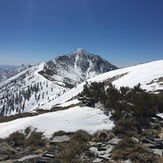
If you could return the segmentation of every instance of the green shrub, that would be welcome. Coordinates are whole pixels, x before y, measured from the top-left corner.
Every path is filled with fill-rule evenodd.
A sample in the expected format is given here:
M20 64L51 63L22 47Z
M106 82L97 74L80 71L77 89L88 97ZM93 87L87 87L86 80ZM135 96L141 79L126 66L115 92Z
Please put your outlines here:
M94 82L93 82L90 84L86 83L84 86L83 91L78 95L78 99L80 100L82 104L88 106L93 107L96 105L94 104L102 101L102 103L105 103L106 97L105 93L104 89L105 91L105 86L104 82L98 82L100 83Z

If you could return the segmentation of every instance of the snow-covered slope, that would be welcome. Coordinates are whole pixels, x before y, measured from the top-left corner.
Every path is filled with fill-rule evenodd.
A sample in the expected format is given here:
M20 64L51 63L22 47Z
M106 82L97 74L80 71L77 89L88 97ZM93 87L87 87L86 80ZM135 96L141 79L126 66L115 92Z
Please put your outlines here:
M104 59L99 56L95 55L92 54L88 52L81 48L78 48L78 49L66 55L60 56L51 61L47 62L46 70L48 70L44 72L47 73L49 71L51 78L55 78L58 76L62 77L65 82L70 84L72 85L76 85L88 79L108 71L117 69L117 67L116 67Z
M108 130L113 127L113 122L109 120L109 117L105 115L99 108L79 107L81 106L71 107L73 103L77 105L78 101L75 97L78 93L82 91L84 86L85 82L83 82L76 87L67 92L55 99L50 101L40 108L49 109L55 105L64 107L69 105L69 109L65 110L62 110L54 112L47 113L35 116L18 119L13 121L4 123L0 123L1 133L0 137L6 137L11 133L18 130L23 130L27 127L32 126L30 127L36 128L40 131L44 132L47 137L49 137L55 132L62 130L69 132L70 131L76 131L80 129L85 130L91 134L99 130L103 129ZM158 60L160 61L156 61L127 68L116 70L99 75L91 79L87 80L87 82L112 81L118 88L121 86L127 86L132 87L140 83L142 88L146 89L148 91L156 91L163 90L163 60Z
M41 108L51 101L52 101L72 88L85 80L97 75L111 70L116 69L116 67L100 57L89 53L82 49L78 49L68 54L57 57L57 58L47 62L43 62L37 65L27 68L22 69L23 67L15 69L1 73L3 77L3 81L0 84L0 114L4 116L9 115L17 114L19 113L28 112L38 108ZM14 72L16 74L13 76ZM4 80L5 78L8 80Z
M116 70L104 73L93 78L87 80L88 84L90 82L98 82L107 81L111 82L118 88L120 88L122 86L127 86L132 87L140 83L142 88L145 89L150 92L150 91L154 92L163 90L163 60L157 60L159 61L155 61L130 67ZM53 107L56 105L62 104L68 101L74 97L83 90L83 86L87 83L84 82L80 84L77 87L72 89L66 93L54 100L50 102L43 106L41 107L45 109Z
M31 67L31 65L23 65L20 67L8 66L4 67L6 66L2 66L3 68L0 67L0 82L1 82L10 78L23 71Z
M23 130L28 127L37 128L39 132L40 131L44 133L46 137L51 137L53 133L61 130L64 131L69 132L73 132L81 129L86 131L91 134L95 133L96 131L104 129L104 130L108 130L112 128L113 126L113 122L109 120L108 116L104 115L102 111L98 109L86 107L85 107L80 108L78 105L78 107L74 107L66 110L49 113L42 114L37 116L17 119L13 121L5 123L0 123L0 138L2 138L6 137L13 132Z
M43 62L26 70L0 83L0 106L1 114L4 115L11 115L26 112L33 111L31 110L39 108L43 105L56 98L71 88L66 87L65 83L58 80L49 80L40 74L40 72L44 70L46 63L47 62Z

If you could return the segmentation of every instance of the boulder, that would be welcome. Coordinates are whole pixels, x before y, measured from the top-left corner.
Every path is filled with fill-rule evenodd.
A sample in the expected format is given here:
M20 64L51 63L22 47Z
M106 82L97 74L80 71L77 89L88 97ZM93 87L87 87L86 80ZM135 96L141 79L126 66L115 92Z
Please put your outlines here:
M72 138L70 136L64 135L62 136L56 136L52 139L50 143L53 144L54 143L58 143L67 142Z
M158 155L162 156L162 151L159 149L153 149L153 153Z

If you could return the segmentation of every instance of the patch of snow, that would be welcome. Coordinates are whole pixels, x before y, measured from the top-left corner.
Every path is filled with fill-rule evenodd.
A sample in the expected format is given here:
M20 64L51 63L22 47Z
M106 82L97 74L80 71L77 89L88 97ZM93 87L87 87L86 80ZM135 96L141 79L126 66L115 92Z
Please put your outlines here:
M102 111L98 109L94 108L86 107L81 107L77 106L66 110L42 114L37 116L31 117L22 118L11 121L10 122L0 123L1 132L0 137L4 138L8 136L12 133L16 131L24 130L26 128L30 126L33 128L37 128L38 130L39 131L44 132L44 135L49 138L55 132L62 130L66 132L74 132L78 130L84 130L88 132L89 134L93 134L99 130L110 130L114 126L112 121L110 120L108 116L104 115Z

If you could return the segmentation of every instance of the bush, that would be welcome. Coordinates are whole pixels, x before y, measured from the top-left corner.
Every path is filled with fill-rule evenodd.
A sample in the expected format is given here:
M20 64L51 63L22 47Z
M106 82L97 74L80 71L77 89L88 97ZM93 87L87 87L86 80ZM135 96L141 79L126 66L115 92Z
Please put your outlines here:
M98 131L93 139L95 141L101 142L105 142L108 138L108 133L106 131L102 130L100 131ZM111 135L110 133L110 137L112 137L113 137L113 135L111 136Z
M159 134L159 131L158 131L154 129L147 129L143 131L142 134L144 136L148 139L153 141L155 137L156 138Z
M79 130L75 132L72 139L75 139L80 142L84 142L87 143L90 139L90 138L87 132L82 130Z
M69 162L74 163L78 163L82 162L80 158L82 153L83 153L84 149L84 148L87 144L90 139L89 135L85 131L79 130L72 134L72 138L71 139L68 143L64 143L60 144L60 148L62 148L59 150L63 151L59 154L58 159L62 162L60 163L65 163Z
M53 133L53 137L57 136L70 135L73 133L67 132L60 130L60 131Z
M131 138L127 137L125 138L120 141L119 142L116 146L112 153L112 159L117 160L126 160L131 159L131 157L135 152L141 150L137 148L136 149L136 144L134 140Z
M32 130L30 126L28 127L24 130L25 135L28 136L31 132Z
M115 124L115 126L112 131L115 135L122 137L126 136L133 137L131 136L137 137L137 134L140 133L140 125L135 118L131 117L133 118L128 118L120 120Z
M37 147L41 147L45 146L46 142L46 140L43 136L43 133L41 132L32 132L30 136L26 139L25 144L27 146Z
M87 106L94 107L96 103L101 102L105 104L106 97L105 92L105 87L104 82L98 82L100 83L94 82L93 82L90 84L86 83L84 86L83 91L78 95L78 99L80 100L82 104Z
M73 162L77 159L78 161L80 154L81 156L81 154L83 150L83 144L79 142L75 139L71 139L67 144L66 146L62 146L62 152L59 154L58 159L61 160L61 163L64 162Z
M126 160L130 159L132 162L137 163L145 163L147 162L158 163L158 156L152 153L145 152L143 149L144 149L144 146L141 144L136 143L132 138L127 137L125 138L119 142L115 148L112 153L112 159L115 160L119 161L120 160Z
M17 131L9 135L9 137L4 140L9 143L10 143L15 147L19 147L24 145L25 137L25 135L21 132Z

